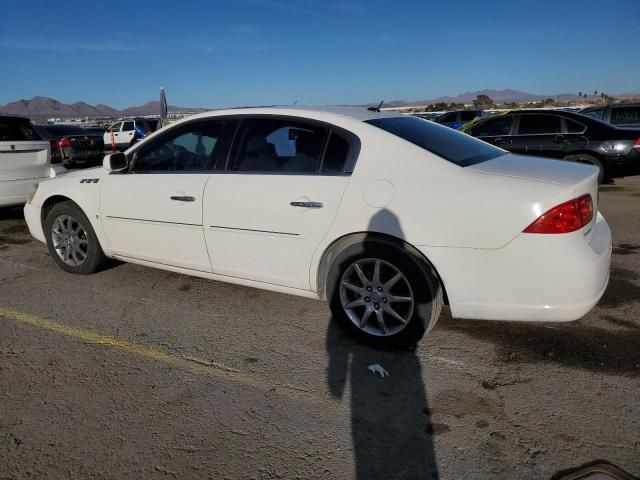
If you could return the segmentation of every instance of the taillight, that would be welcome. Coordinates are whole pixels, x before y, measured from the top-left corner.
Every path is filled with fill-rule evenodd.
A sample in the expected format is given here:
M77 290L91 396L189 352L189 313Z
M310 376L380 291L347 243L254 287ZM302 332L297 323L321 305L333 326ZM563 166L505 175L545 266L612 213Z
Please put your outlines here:
M640 136L636 141L633 147L633 148L640 149Z
M62 138L59 142L58 144L60 148L71 148L72 146L70 140L67 138Z
M56 140L50 140L51 152L51 164L57 164L62 163L62 153L59 147L59 142Z
M589 224L593 217L593 208L591 195L587 194L559 205L551 209L542 215L526 228L522 233L552 234L569 233L577 230Z

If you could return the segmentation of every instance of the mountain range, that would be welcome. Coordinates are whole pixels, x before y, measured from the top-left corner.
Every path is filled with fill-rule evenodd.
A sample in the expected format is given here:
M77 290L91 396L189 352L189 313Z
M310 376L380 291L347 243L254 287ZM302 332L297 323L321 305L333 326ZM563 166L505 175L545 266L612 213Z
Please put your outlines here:
M122 110L115 109L107 105L101 104L93 106L83 102L78 102L66 104L52 98L36 96L30 100L23 99L0 106L0 112L37 119L54 118L80 118L121 117L155 115L159 113L159 101L148 102L140 106L129 107ZM564 93L552 95L539 95L511 89L499 90L487 90L468 92L455 96L443 96L431 99L415 101L396 100L384 102L384 107L421 106L442 102L470 104L479 95L488 95L496 104L537 102L550 98L561 101L578 100L578 94ZM167 109L171 112L198 112L208 110L203 108L190 108L170 106ZM640 98L640 94L612 94L616 98L628 98L633 97Z
M103 104L93 106L83 102L78 102L66 104L52 98L36 96L30 100L23 99L0 106L0 112L32 118L85 118L141 116L159 114L160 106L159 101L151 101L139 106L129 107L122 110L118 110ZM168 112L189 112L202 111L203 109L168 106Z

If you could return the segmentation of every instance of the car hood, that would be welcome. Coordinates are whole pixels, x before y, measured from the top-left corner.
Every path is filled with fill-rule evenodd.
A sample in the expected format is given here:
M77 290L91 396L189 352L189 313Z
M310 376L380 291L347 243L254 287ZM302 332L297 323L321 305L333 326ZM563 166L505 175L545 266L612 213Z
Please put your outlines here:
M96 167L72 170L68 170L64 173L58 175L59 178L70 177L91 177L93 178L102 177L110 173L106 169L101 166Z
M565 185L573 185L584 180L586 177L599 174L596 167L569 161L512 154L506 154L493 159L466 167L467 170L489 174L505 176Z

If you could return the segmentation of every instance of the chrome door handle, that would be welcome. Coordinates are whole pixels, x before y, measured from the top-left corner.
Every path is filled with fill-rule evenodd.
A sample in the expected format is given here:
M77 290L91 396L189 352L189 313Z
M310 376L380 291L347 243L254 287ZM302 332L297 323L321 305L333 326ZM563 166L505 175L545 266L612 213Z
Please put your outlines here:
M175 201L188 202L193 202L195 201L195 197L191 196L171 196L170 199Z
M294 202L290 202L290 205L295 207L312 208L322 208L323 204L321 202L305 201L307 202L296 201L292 201Z

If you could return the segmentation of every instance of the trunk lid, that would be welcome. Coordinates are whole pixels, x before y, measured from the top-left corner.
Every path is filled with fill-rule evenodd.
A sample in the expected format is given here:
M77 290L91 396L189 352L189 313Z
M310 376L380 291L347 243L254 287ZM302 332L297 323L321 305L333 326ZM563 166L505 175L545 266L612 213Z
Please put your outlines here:
M29 141L0 141L0 181L9 181L24 180L48 178L50 174L50 145L48 141L44 140L33 140Z

